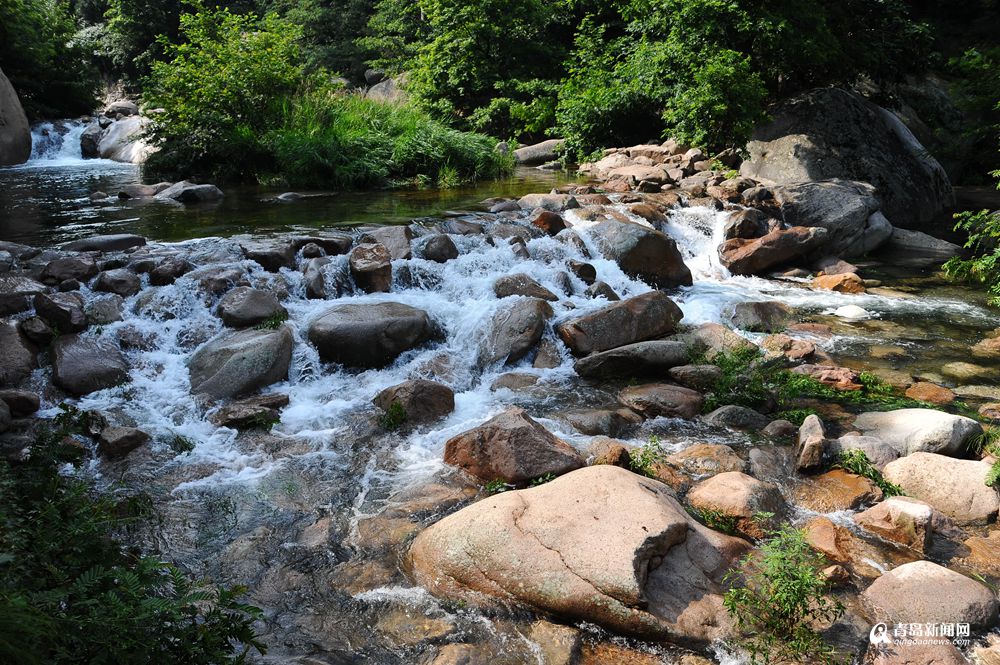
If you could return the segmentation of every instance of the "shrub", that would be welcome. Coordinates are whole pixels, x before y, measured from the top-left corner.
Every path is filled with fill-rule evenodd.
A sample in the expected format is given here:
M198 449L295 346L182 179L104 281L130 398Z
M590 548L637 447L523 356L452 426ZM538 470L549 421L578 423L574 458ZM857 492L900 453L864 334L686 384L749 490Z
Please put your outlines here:
M986 287L990 305L1000 306L1000 241L1000 213L982 210L977 212L964 212L955 215L955 231L965 231L969 236L965 246L972 254L971 258L953 257L944 264L943 269L948 276L954 279L981 283Z
M805 539L804 531L785 526L775 532L761 545L759 553L752 553L743 559L739 567L727 574L727 580L735 585L725 593L724 605L744 635L740 644L749 653L752 664L777 662L824 663L836 662L836 654L811 625L818 621L833 621L844 612L841 604L826 597L827 583L820 571L824 559L811 549Z

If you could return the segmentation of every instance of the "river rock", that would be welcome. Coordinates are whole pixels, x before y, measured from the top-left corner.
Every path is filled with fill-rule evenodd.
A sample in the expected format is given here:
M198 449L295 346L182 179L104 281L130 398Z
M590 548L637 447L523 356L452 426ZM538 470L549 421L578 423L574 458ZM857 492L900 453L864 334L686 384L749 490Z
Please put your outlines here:
M226 326L234 328L242 328L256 325L272 319L287 318L287 310L279 303L277 298L272 292L248 287L237 287L228 292L219 302L216 311Z
M453 240L446 234L434 234L424 244L422 249L423 253L423 258L438 263L444 263L459 256L459 251Z
M553 161L558 159L564 142L562 139L549 139L538 143L524 146L513 151L514 159L520 164L527 166L533 166Z
M510 408L479 426L456 436L446 442L444 457L446 463L460 468L483 481L501 480L508 483L521 483L548 474L560 475L583 466L583 459L576 450L555 436L531 418L521 408Z
M954 203L954 193L945 171L895 115L852 92L837 88L821 88L786 101L773 110L771 122L756 129L747 147L750 156L741 166L741 174L756 180L775 183L801 183L820 180L841 179L871 183L881 204L881 211L894 226L912 227L930 223L940 211Z
M242 253L246 258L256 262L269 272L278 272L283 268L294 268L296 250L294 242L276 239L260 240L252 242L247 242L241 245Z
M831 180L810 179L803 182L771 187L772 191L780 206L780 213L784 222L790 226L821 227L828 231L823 247L824 252L843 257L862 256L872 251L888 240L892 233L893 227L879 211L880 203L875 194L875 188L867 183L835 179Z
M125 268L118 268L120 269L109 270L99 273L93 285L93 290L111 293L124 297L134 295L139 292L141 285L139 278L132 271Z
M838 457L841 452L852 450L861 450L877 469L881 470L889 463L900 457L900 452L890 445L873 436L865 436L851 433L832 441L828 440L827 445L830 457L834 459Z
M888 498L872 507L853 516L854 521L867 530L886 540L900 544L922 553L929 547L933 530L933 509L930 505L915 499L897 496Z
M416 581L435 594L482 604L492 595L502 602L515 602L574 621L589 621L623 633L706 643L729 634L731 627L721 601L721 577L747 549L746 542L707 529L686 513L663 484L608 464L584 468L535 488L499 494L462 509L420 533L411 547L410 558Z
M503 298L516 295L542 299L548 301L558 301L558 296L553 293L528 275L521 273L506 275L497 279L493 285L494 294L499 298Z
M716 365L702 364L700 365L683 365L669 369L667 375L671 380L685 387L702 392L709 392L723 377L723 371Z
M392 260L407 260L412 258L412 251L411 242L414 235L408 225L392 225L369 229L361 236L360 243L365 244L380 244L388 250Z
M16 92L5 74L0 69L0 166L8 166L24 163L31 156L32 142L29 123Z
M386 247L377 243L363 243L354 247L349 256L349 265L351 274L358 287L367 293L390 292L392 281L392 274L391 255Z
M703 401L702 395L694 390L670 384L654 383L627 387L619 393L618 398L620 403L647 418L662 417L692 419L701 412Z
M863 389L858 372L849 368L830 365L804 364L793 368L789 371L798 374L802 374L810 377L837 390L846 391L857 391Z
M66 251L83 252L93 251L104 252L123 251L137 247L146 245L147 241L143 236L132 234L110 234L106 235L96 235L62 244L61 249Z
M688 503L696 510L711 513L719 513L734 520L738 531L752 538L756 539L764 537L771 521L757 518L760 513L771 513L776 516L785 512L787 507L779 489L776 485L758 480L739 471L719 473L695 485L687 496Z
M139 429L131 427L106 427L101 432L98 439L98 452L102 455L109 458L121 458L150 440L150 435Z
M518 204L522 210L532 210L537 208L541 208L553 212L561 212L571 209L579 208L580 204L574 196L566 194L528 194L519 199Z
M804 259L826 243L827 230L819 227L793 227L788 229L776 229L757 239L745 239L739 238L728 240L720 247L720 261L735 275L758 275L789 262Z
M74 395L83 395L119 385L129 380L128 363L118 348L108 340L91 337L82 337L78 335L61 335L52 343L50 351L53 369L53 382L65 391Z
M644 281L654 288L667 288L692 284L692 276L672 238L661 232L637 223L607 220L590 227L588 232L597 248L605 258L615 261L628 276Z
M1000 506L1000 497L995 489L986 485L985 481L991 467L990 463L979 460L962 460L927 452L916 452L887 464L882 471L885 479L900 486L907 495L926 502L960 524L984 524L995 520Z
M696 353L703 353L706 359L711 361L720 353L730 353L752 349L756 346L750 341L726 327L717 323L710 322L702 324L693 330L674 337L689 345Z
M734 326L739 329L754 332L763 332L774 333L785 329L792 319L792 309L783 303L775 301L739 302L734 307L731 319Z
M192 263L180 257L169 257L160 262L149 271L149 284L156 286L163 286L172 284L180 277L192 271L194 267Z
M39 395L33 392L27 390L11 389L0 389L0 401L6 404L11 415L15 418L19 418L28 416L38 411L41 403Z
M988 630L997 623L998 604L994 593L986 586L961 574L929 561L914 561L900 566L882 575L859 596L869 618L890 623L967 623L975 630Z
M101 326L123 320L123 315L124 301L122 297L116 294L109 294L102 297L91 298L86 304L84 309L88 325L94 325Z
M703 416L703 420L710 425L745 431L759 432L769 425L770 419L754 410L738 405L725 405Z
M382 367L391 363L402 353L431 339L437 333L428 314L424 311L401 303L384 302L372 304L359 304L351 303L338 305L328 310L312 323L308 331L309 340L316 346L322 359L354 367Z
M661 377L668 369L687 363L689 356L688 347L679 341L655 340L632 344L593 354L574 362L574 368L578 375L591 378L628 377L656 375Z
M46 264L41 273L41 280L48 284L58 284L67 280L86 281L98 274L98 268L94 259L89 256L82 255L56 259Z
M971 441L982 434L982 427L973 419L930 409L901 409L887 412L869 412L860 414L853 425L863 433L874 437L890 445L903 456L918 452L927 452L954 456L963 454Z
M223 399L247 394L287 378L294 342L294 337L288 325L282 325L275 330L265 329L261 330L251 329L230 332L226 332L203 345L194 353L189 362L189 371L192 394L206 394L215 399Z
M553 310L547 302L537 299L521 299L501 308L493 317L479 351L478 359L481 367L495 363L508 364L513 363L528 355L541 338L545 330L547 320L553 315Z
M666 335L672 332L683 315L679 307L662 292L654 291L618 302L581 317L564 322L556 328L559 336L575 355L586 355Z
M561 215L547 210L540 210L531 221L532 225L540 229L550 236L554 236L567 228L565 221Z
M399 404L406 416L406 422L416 424L431 422L444 417L451 413L455 407L454 392L446 385L431 380L415 379L385 389L378 393L373 400L374 405L387 412L393 404Z
M37 355L32 345L18 330L14 325L6 323L0 323L0 386L16 386L29 376L37 364Z
M51 327L40 316L31 316L19 322L18 327L21 334L29 341L40 348L47 347L55 336L55 334Z
M870 479L839 469L832 470L800 480L795 486L792 493L794 502L800 507L820 513L828 513L837 511L854 510L883 499L883 492Z
M819 417L815 414L810 414L804 420L799 429L796 448L796 468L801 471L813 470L819 468L823 463L827 454L827 443L825 427Z
M863 280L855 274L851 273L840 273L842 274L821 275L813 279L812 286L815 289L832 291L841 293L856 294L864 293L866 290L865 285Z
M30 308L31 304L30 299L37 294L44 293L46 286L35 280L23 275L0 274L0 316L5 316L22 312Z
M636 425L641 424L642 418L637 414L629 409L621 408L613 410L609 409L572 409L558 413L558 418L567 422L575 429L582 434L593 436L601 435L606 436L617 436Z
M919 638L912 643L893 644L890 648L879 648L873 645L869 645L863 662L873 665L970 665L970 661L965 658L960 650L949 642L941 641L928 644L918 643ZM980 660L981 665L996 665L990 661Z
M83 304L83 298L76 292L70 293L39 294L34 297L33 302L36 313L61 334L80 332L87 328L87 320Z
M221 200L224 196L223 192L217 186L210 184L196 184L186 181L182 181L174 184L157 194L155 198L163 200L171 200L186 204L192 204L214 202Z
M148 119L137 115L133 115L111 123L102 134L98 147L98 155L102 158L127 163L142 164L155 151L155 147L146 142L142 135L148 128Z
M895 228L889 239L878 250L876 257L890 265L896 265L914 267L927 267L940 265L949 259L959 255L961 251L961 247L953 243L933 237L923 232L898 228Z
M947 405L952 403L956 400L956 395L952 390L934 383L925 381L918 381L908 388L905 393L905 396L913 400L940 405Z
M728 472L744 472L746 464L731 447L725 445L698 443L687 447L676 453L671 454L665 459L669 464L696 478L702 478Z

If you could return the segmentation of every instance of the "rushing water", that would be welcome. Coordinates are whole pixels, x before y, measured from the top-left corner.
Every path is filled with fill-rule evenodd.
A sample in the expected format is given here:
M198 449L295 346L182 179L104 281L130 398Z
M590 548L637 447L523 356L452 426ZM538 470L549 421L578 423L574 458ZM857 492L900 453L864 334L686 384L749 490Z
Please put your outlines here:
M148 287L125 302L124 319L86 333L112 337L129 327L150 340L144 349L130 349L131 383L81 398L79 407L102 411L121 423L135 423L155 437L151 447L132 453L125 462L94 465L92 472L113 491L151 493L163 520L145 536L164 556L220 581L249 583L252 600L267 609L268 639L276 659L322 653L325 662L413 662L428 647L419 639L387 638L399 625L386 625L399 612L411 612L447 628L448 639L487 640L498 647L496 662L529 663L538 650L524 635L518 617L486 615L439 601L411 586L400 572L400 544L409 525L417 529L469 496L468 489L442 462L443 442L511 405L522 406L555 433L582 450L592 438L577 433L561 415L570 408L614 408L616 386L580 381L564 349L559 367L535 370L527 360L514 368L482 365L479 347L497 312L512 302L495 298L492 286L497 277L517 272L528 274L554 293L561 293L566 260L588 261L622 298L649 291L648 286L623 274L616 263L600 258L588 233L590 224L571 211L567 215L590 251L542 235L526 242L530 259L519 258L507 242L490 243L484 235L453 236L461 256L442 265L420 258L423 238L439 220L426 218L416 225L415 258L394 262L394 287L389 294L344 293L337 302L400 302L426 310L445 332L442 341L410 351L385 369L358 371L322 364L304 335L311 322L331 306L328 300L307 300L300 271L283 269L275 276L242 257L237 236L349 227L360 222L399 222L436 216L451 208L471 208L482 198L544 191L565 177L528 170L507 181L458 190L368 193L310 198L284 204L263 201L274 193L233 189L221 206L191 209L160 203L90 202L91 191L111 191L140 177L134 166L78 158L79 126L71 125L36 129L36 149L28 165L0 171L0 239L47 244L97 232L130 231L159 240L141 251L177 253L201 265L239 268L253 285L289 292L285 301L296 340L289 379L266 390L290 395L279 424L267 433L243 434L210 424L211 409L191 398L187 362L198 346L223 331L213 306L188 276L167 287ZM847 360L878 344L898 344L911 359L903 361L908 371L931 372L947 358L963 359L969 344L1000 323L995 313L934 282L920 283L918 297L889 292L851 295L809 290L804 283L731 276L716 256L725 214L706 207L674 210L663 230L675 238L694 276L694 285L671 293L684 312L684 323L725 322L734 303L774 299L795 307L800 317L834 324L836 335L815 341L822 350ZM371 397L386 387L417 377L438 378L456 390L456 411L439 422L403 433L387 433L375 426ZM648 422L627 437L637 444L655 432L670 451L705 441L726 442L744 454L752 442L746 437L692 422L660 418ZM584 295L585 284L570 276L573 292L554 303L553 325L608 304ZM537 376L538 384L523 390L491 389L496 378L510 370ZM831 314L849 303L869 310L869 320L844 323ZM396 515L394 508L423 506L413 520ZM346 257L335 257L327 269L332 278L344 269ZM56 413L56 398L45 394L44 415ZM41 392L48 382L44 367L32 379ZM718 662L738 662L720 645ZM490 227L495 220L469 213Z

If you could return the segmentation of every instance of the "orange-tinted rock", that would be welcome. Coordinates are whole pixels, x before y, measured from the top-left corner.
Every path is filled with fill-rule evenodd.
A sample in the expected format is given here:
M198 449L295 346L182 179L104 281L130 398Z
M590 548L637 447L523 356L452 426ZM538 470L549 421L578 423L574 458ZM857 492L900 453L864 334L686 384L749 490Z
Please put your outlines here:
M908 388L905 393L906 397L915 400L940 405L945 405L950 404L955 401L956 396L954 392L947 388L930 382L917 382Z
M812 283L813 288L824 290L828 290L842 293L857 294L866 292L864 281L854 273L839 273L841 274L822 275L815 278Z

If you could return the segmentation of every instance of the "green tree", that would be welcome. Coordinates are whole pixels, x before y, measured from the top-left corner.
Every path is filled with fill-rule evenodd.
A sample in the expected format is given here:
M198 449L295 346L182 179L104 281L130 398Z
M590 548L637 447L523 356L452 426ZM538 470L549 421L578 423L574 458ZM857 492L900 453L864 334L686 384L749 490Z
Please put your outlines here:
M301 26L303 33L302 45L307 69L312 70L324 69L342 75L354 83L363 83L367 60L373 55L363 38L368 34L368 23L374 10L372 0L280 0L270 7L288 20Z

